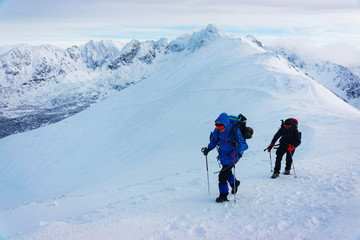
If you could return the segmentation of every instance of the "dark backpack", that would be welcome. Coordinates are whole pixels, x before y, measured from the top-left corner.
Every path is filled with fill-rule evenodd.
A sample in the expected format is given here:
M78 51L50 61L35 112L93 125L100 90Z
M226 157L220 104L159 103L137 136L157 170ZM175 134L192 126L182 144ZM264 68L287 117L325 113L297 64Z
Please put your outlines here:
M230 115L229 118L230 122L232 125L233 126L231 131L236 131L235 127L236 128L239 128L242 135L245 140L247 139L251 139L254 132L254 130L250 127L248 127L246 126L247 118L241 114L240 113L237 117L235 116Z
M230 125L231 123L232 127L230 131L229 136L233 136L234 137L236 133L236 129L239 128L244 140L249 139L251 139L254 132L254 131L251 127L247 127L246 124L247 120L246 117L241 114L239 114L238 117L231 115L229 117ZM210 134L210 139L211 141L212 132ZM219 132L217 132L218 137L219 136Z

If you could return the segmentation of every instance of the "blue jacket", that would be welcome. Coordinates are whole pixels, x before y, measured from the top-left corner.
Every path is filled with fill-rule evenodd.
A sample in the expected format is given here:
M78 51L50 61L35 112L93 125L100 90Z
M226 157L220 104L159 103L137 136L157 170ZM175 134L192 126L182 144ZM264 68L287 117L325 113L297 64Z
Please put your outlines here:
M216 127L211 135L210 142L208 145L209 150L214 149L219 143L219 150L218 148L220 164L225 165L233 165L234 159L234 150L231 143L232 140L236 140L240 145L235 149L235 162L237 162L245 150L247 150L248 146L241 134L240 130L236 127L236 132L233 130L234 133L230 134L232 128L232 124L230 123L229 116L225 113L223 113L215 120L221 123L225 126L225 132L220 132Z

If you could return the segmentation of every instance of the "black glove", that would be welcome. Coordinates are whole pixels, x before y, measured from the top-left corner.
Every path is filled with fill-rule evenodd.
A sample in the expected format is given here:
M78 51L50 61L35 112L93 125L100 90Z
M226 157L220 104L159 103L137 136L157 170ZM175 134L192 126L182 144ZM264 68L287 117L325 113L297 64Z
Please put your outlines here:
M206 148L208 147L203 147L201 150L205 156L210 152L210 149Z
M236 140L232 140L231 143L231 144L234 149L238 147L239 145L239 144Z

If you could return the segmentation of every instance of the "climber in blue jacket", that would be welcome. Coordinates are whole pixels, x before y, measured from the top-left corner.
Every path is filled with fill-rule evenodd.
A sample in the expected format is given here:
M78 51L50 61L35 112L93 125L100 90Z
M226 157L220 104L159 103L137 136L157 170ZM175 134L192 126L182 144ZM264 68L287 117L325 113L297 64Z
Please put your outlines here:
M229 117L226 113L222 113L215 121L215 128L210 137L210 142L207 147L201 148L205 156L213 149L218 145L219 160L222 166L222 168L219 174L219 188L220 194L216 201L217 202L221 202L228 201L227 197L229 189L227 184L229 183L232 189L231 193L236 194L240 181L235 178L231 171L237 161L241 158L244 151L248 149L248 145L241 134L240 130L234 126L230 123Z

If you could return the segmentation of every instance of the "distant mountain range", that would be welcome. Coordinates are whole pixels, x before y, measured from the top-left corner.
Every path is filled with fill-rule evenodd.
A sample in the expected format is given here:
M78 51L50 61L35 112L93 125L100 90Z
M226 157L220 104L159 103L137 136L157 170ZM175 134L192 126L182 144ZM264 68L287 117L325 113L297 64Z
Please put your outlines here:
M277 47L270 50L282 56L299 69L315 80L326 87L334 93L343 99L347 102L359 109L360 109L360 67L347 68L347 67L328 61L312 60L306 60L302 59L299 55L292 51L288 49Z
M200 49L209 42L222 38L224 34L214 25L210 24L207 28L189 35L181 36L171 42L164 38L157 41L144 41L132 40L126 44L110 40L97 42L91 41L81 46L74 46L64 49L48 45L36 46L20 45L13 48L0 56L0 138L16 133L33 129L62 120L87 108L117 91L121 90L146 79L168 60L188 55ZM265 48L261 42L249 36L238 40L242 41L250 41L272 54L283 57L294 67L311 77L354 106L360 109L360 67L351 69L331 62L308 62L302 59L295 53L283 48Z

